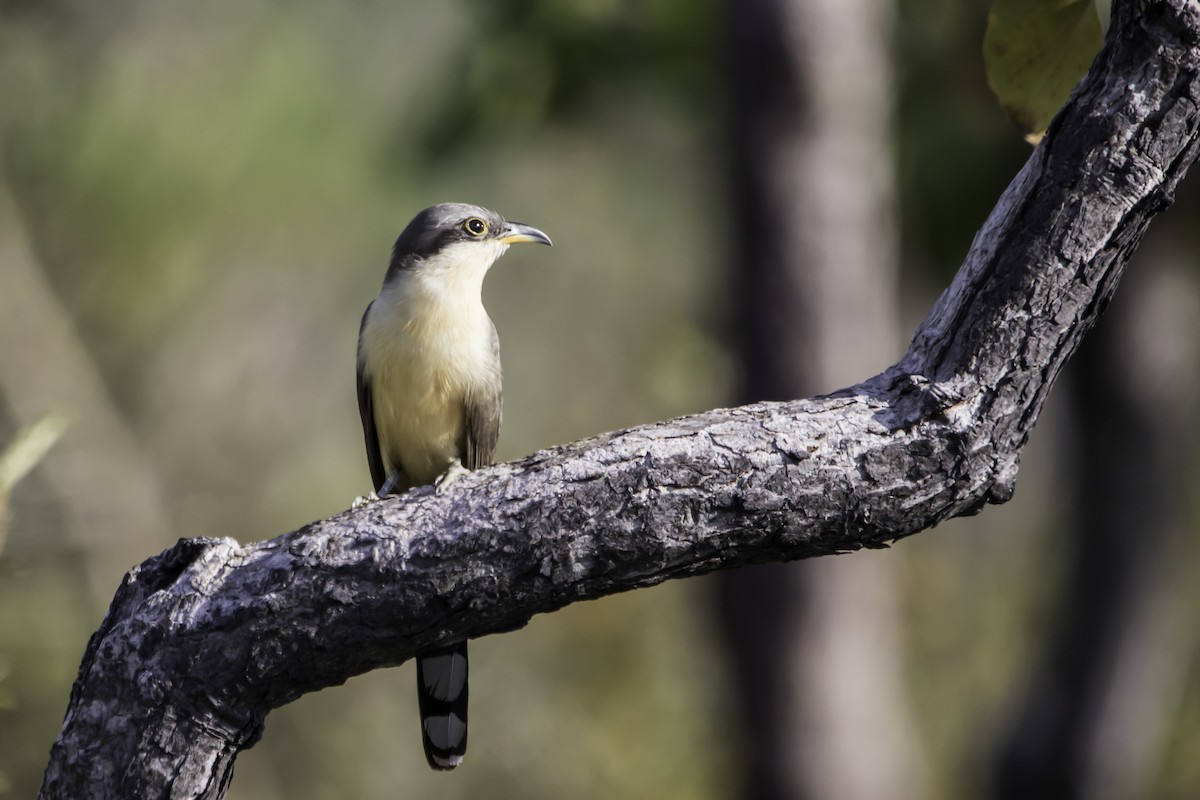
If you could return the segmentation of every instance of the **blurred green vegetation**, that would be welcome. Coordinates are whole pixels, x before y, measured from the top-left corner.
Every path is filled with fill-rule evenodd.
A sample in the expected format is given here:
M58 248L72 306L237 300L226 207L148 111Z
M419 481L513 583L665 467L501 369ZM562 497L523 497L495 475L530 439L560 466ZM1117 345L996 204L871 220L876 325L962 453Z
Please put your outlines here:
M591 434L729 403L737 369L726 346L728 276L718 8L673 0L329 4L269 1L59 3L0 3L0 190L12 195L21 232L138 446L166 514L166 526L103 543L119 564L132 565L185 536L269 537L345 508L369 484L352 386L358 316L379 285L393 238L416 210L443 199L482 203L551 233L554 249L512 251L491 275L484 293L502 338L506 381L502 460ZM262 742L239 758L231 798L443 796L719 798L738 786L739 745L703 586L694 580L570 607L512 634L473 642L471 755L454 776L432 774L421 756L410 666L366 675L274 712ZM1026 458L1016 501L912 539L891 551L904 573L909 675L937 797L969 797L979 789L979 760L1022 679L1061 571L1051 533L1062 487L1053 453L1056 409L1052 406ZM986 14L981 5L940 0L901 0L897 6L896 145L910 319L915 323L958 264L974 232L1028 152L986 87L980 50ZM49 466L15 489L8 546L0 559L0 797L34 795L83 650L122 575L87 576L87 531L72 531L64 508L78 487L60 485ZM1179 701L1160 797L1190 797L1200 778L1182 743L1200 732L1200 676L1192 674ZM23 424L0 397L0 443ZM39 330L0 347L37 348Z

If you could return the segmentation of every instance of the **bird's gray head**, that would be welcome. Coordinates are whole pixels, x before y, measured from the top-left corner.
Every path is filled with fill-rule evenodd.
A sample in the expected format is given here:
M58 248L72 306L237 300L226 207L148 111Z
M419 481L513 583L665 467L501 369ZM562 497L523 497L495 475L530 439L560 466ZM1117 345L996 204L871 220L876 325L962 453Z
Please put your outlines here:
M550 245L552 240L543 232L530 226L506 220L496 212L477 206L458 203L443 203L426 208L415 216L395 241L387 278L399 272L418 268L451 248L462 252L464 256L479 247L479 257L486 258L488 267L511 243L534 242Z

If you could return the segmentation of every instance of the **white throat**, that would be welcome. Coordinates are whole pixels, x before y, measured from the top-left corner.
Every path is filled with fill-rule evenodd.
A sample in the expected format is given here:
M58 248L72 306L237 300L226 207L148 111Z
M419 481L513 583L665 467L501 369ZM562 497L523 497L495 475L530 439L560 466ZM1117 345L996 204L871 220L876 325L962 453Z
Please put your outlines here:
M470 301L481 303L482 283L489 269L508 248L506 244L492 240L484 242L460 242L449 245L437 253L423 260L420 265L400 273L394 280L398 284L408 283L412 284L409 290L424 293L429 299L452 305L464 304Z

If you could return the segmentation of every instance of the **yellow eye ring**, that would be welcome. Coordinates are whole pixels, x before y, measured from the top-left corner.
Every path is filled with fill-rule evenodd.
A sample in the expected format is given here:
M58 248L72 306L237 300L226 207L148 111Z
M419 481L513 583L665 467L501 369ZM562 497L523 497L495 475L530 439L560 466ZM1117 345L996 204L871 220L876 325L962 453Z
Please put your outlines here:
M473 217L463 222L463 228L471 235L477 237L483 236L487 232L488 228L487 223L483 220L477 217Z

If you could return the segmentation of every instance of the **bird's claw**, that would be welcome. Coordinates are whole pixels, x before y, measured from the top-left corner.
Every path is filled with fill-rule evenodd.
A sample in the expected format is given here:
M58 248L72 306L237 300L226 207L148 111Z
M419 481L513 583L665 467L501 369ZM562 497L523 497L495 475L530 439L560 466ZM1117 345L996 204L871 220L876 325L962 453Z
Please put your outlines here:
M366 506L379 500L379 498L375 492L372 492L365 496L357 496L352 502L351 509L358 509Z
M469 472L462 464L460 460L455 459L441 476L439 476L435 482L435 494L440 495L445 493L454 482Z

